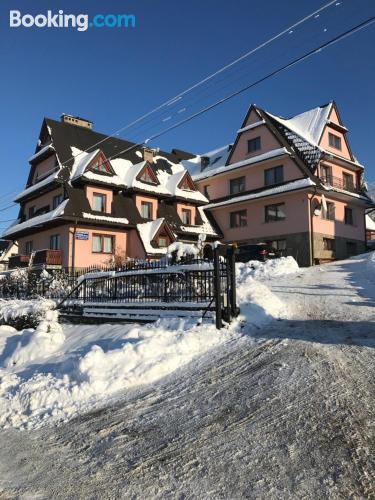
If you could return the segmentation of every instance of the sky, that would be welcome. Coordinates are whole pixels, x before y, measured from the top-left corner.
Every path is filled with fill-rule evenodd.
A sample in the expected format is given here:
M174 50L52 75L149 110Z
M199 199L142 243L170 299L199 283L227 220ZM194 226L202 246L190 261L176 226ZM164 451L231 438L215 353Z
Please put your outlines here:
M110 134L133 121L326 4L329 0L265 0L258 2L247 0L187 0L183 1L159 0L59 0L54 2L43 0L2 0L0 7L0 99L2 118L1 145L5 174L0 185L0 232L9 225L8 221L17 216L17 206L8 209L15 194L24 188L29 170L28 158L33 154L44 115L57 120L63 112L93 120L95 130ZM336 101L344 124L349 130L349 139L353 152L366 167L366 178L375 182L375 164L373 160L375 100L374 96L375 64L373 49L375 42L375 24L254 87L237 97L164 135L150 144L165 150L177 148L197 153L203 153L234 141L235 135L250 104L254 103L272 113L287 117L332 100ZM342 32L375 15L375 0L345 0L338 1L233 67L188 93L183 98L124 131L120 136L129 140L141 141L265 75ZM135 28L90 28L86 31L57 28L9 28L9 10L18 10L23 14L45 14L50 9L55 15L60 9L66 14L134 14L136 21Z

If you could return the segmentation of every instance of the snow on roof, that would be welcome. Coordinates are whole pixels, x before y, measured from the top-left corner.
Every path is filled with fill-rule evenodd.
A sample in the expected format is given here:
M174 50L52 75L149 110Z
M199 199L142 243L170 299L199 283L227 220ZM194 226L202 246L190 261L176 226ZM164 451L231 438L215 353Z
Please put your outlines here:
M332 108L332 102L327 105L317 107L294 116L289 119L285 119L267 112L265 113L300 136L315 146L318 146L319 140L328 119L329 114Z
M285 155L286 154L290 154L286 148L278 148L256 156L237 162L232 164L226 165L225 164L213 169L206 169L202 172L193 176L193 180L199 180L216 175L238 168L261 162L262 161L272 158Z
M278 186L255 193L250 193L246 195L231 198L227 200L221 202L215 203L211 203L205 207L210 209L232 204L243 202L271 195L275 195L286 192L304 188L309 187L316 184L309 178L305 178L294 181Z
M73 158L74 156L74 162L71 173L71 180L77 179L83 175L87 166L100 151L99 149L89 153L82 151L75 147L71 147L72 153Z
M213 235L216 236L217 234L210 223L204 211L203 207L198 207L198 210L200 214L203 224L196 226L180 226L181 230L188 233L201 234Z
M237 134L253 129L261 125L265 124L265 120L262 120L255 122L246 126L242 128L237 131Z
M154 254L167 254L167 248L154 248L151 244L151 242L164 222L165 218L159 218L149 222L138 224L137 225L138 232L147 253Z
M194 158L189 160L185 160L181 162L185 169L189 171L190 175L194 178L194 177L202 172L201 166L202 162L202 158L208 158L208 165L204 168L204 172L206 172L213 168L216 168L220 166L224 166L226 163L232 146L233 145L229 144L221 147L198 156Z
M162 169L156 169L155 174L158 178L159 184L152 184L140 181L137 177L148 162L144 161L134 164L130 161L122 158L116 158L111 160L111 165L116 175L110 176L104 175L91 171L85 171L85 169L90 162L100 150L99 149L91 153L85 153L72 146L72 155L76 157L75 162L73 166L71 178L73 180L83 176L88 179L94 180L98 180L106 184L120 186L126 188L136 188L150 193L177 196L190 200L204 202L208 201L206 197L197 190L183 190L177 187L179 183L186 171L183 165L179 164L173 164L167 159L161 156L155 157L155 160L165 160L170 164L172 175Z
M57 177L59 172L57 171L56 171L51 174L43 179L30 186L23 191L17 195L14 201L18 201L28 195L44 186L45 186L53 182Z
M55 150L52 144L50 142L30 157L28 161L31 162L36 159L40 156L44 154L46 152L50 150L53 151Z
M375 222L367 213L366 215L366 230L371 231L375 231Z
M53 210L41 215L33 217L23 222L19 222L19 218L10 226L3 232L2 237L9 236L27 228L39 225L56 218L62 215L67 204L69 200L66 199L59 205Z
M82 215L84 218L102 221L114 222L124 224L129 224L129 220L125 218L118 217L114 217L103 215L96 215L89 213L83 212Z

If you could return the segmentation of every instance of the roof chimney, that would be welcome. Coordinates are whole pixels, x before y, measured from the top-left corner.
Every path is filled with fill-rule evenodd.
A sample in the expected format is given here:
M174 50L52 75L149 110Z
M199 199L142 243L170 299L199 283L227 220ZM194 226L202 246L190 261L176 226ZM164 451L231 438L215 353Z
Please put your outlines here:
M80 127L86 128L88 129L92 129L93 124L94 123L90 121L80 117L67 114L63 113L61 116L61 122L66 123Z
M143 150L143 157L144 161L151 162L149 163L154 163L154 159L155 153L158 153L159 151L158 147L157 149L148 148L144 147Z

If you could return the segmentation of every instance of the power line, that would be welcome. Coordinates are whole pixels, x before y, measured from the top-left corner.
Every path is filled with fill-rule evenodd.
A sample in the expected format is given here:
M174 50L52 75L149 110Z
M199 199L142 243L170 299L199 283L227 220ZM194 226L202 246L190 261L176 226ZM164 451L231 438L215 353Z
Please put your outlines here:
M338 4L337 0L330 0L329 2L296 22L249 51L196 83L180 93L164 102L132 122L124 126L97 142L93 144L86 149L64 161L60 166L64 166L67 162L112 138L116 138L120 133L136 124L163 108L172 105L179 101L182 97L198 87L211 80L216 76L226 71L227 70L273 42L310 19L320 14L320 13L334 4Z
M225 97L206 107L173 125L128 148L117 153L111 157L107 158L108 161L137 147L147 144L151 141L188 122L243 93L253 87L261 83L294 66L334 44L369 26L375 22L375 15L359 24L309 51L303 55L269 73L263 77L253 82ZM106 162L102 162L101 165L105 163Z

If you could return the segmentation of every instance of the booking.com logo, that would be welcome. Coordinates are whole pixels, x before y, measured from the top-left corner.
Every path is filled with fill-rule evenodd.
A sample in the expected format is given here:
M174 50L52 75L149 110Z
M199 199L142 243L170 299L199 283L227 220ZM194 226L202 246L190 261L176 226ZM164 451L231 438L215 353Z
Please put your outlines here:
M66 14L61 10L56 14L49 10L44 14L30 15L32 14L23 14L18 10L10 10L10 15L9 19L11 28L16 28L23 27L28 28L32 27L43 28L75 28L79 31L86 31L90 28L135 28L136 22L135 14L97 14L90 18L88 14Z

